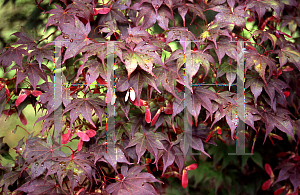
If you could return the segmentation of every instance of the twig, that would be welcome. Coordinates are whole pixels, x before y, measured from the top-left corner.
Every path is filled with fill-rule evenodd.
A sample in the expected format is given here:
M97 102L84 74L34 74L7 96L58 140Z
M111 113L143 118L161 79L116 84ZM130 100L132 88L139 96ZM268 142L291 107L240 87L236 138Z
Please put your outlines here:
M49 37L57 32L58 28L54 31L54 32L50 34L46 37L41 40L36 44L38 44L43 41L49 38Z
M35 0L36 6L43 11L45 11L45 9L44 9L41 7L40 7L38 2L36 1L38 0Z
M16 127L19 127L26 131L28 134L29 135L30 134L26 129L19 125L16 125Z

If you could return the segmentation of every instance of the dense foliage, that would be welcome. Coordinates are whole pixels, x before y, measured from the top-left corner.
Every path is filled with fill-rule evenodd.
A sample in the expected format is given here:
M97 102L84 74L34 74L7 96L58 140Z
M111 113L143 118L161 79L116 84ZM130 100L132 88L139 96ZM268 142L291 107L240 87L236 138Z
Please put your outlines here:
M17 154L13 167L2 166L2 191L23 194L163 194L171 181L181 181L183 189L188 186L188 171L197 169L204 177L217 179L218 169L227 170L229 175L238 170L228 167L229 161L245 166L249 156L240 158L240 163L237 156L228 156L228 145L237 140L237 125L245 122L246 128L241 132L248 138L247 145L252 144L253 153L256 141L262 137L264 141L289 140L291 151L279 152L272 163L266 158L264 168L271 178L253 191L264 190L276 184L276 194L298 194L300 182L300 159L298 152L300 120L300 91L299 87L300 53L300 43L291 36L299 32L299 3L294 0L211 0L153 0L132 1L62 0L43 14L50 14L44 29L55 27L55 32L43 38L34 31L23 28L21 32L13 33L19 40L5 47L0 58L1 66L5 73L16 71L12 78L0 78L0 113L9 116L15 113L25 126L28 121L22 112L30 103L38 111L45 113L38 121L44 121L39 135L30 134L25 141L21 140L14 149ZM242 193L234 188L238 179L225 177L214 182L215 192ZM214 156L215 169L204 163L190 163L192 159L202 161L194 153ZM1 156L8 159L12 158L8 153L8 148L1 138ZM238 94L236 84L240 78L244 81L244 94ZM221 145L221 150L211 148L207 152L205 143ZM264 167L254 154L251 159ZM245 68L240 63L241 53L245 62ZM191 101L185 100L187 92L191 94ZM63 152L62 148L69 148L71 153ZM281 170L274 175L272 167ZM72 142L78 142L77 148L73 148ZM244 108L245 116L238 115ZM36 1L38 8L43 0ZM61 77L62 85L56 81ZM201 181L196 178L195 185ZM240 45L238 41L247 41Z

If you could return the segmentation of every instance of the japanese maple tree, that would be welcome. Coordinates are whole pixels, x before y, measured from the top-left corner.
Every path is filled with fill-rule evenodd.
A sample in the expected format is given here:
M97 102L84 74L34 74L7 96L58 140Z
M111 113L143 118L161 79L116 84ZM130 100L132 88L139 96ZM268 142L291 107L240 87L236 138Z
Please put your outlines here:
M36 111L44 114L36 122L43 121L40 132L30 135L13 148L17 155L12 167L0 166L3 170L1 184L4 193L25 194L109 194L117 195L130 194L164 194L169 183L168 177L175 177L184 189L188 187L188 172L202 167L195 162L195 152L211 158L207 150L208 144L216 145L216 139L228 144L236 140L239 146L238 125L244 123L243 135L247 137L247 143L254 152L256 140L261 136L265 143L270 140L274 145L275 140L289 139L294 147L293 151L285 151L277 154L278 164L266 164L265 168L270 177L260 188L267 190L273 185L280 183L275 193L298 194L300 182L300 160L298 149L300 134L300 83L300 43L296 37L300 26L299 14L300 6L296 0L144 0L137 1L125 0L62 0L54 2L50 2L46 12L48 19L44 29L55 28L54 32L46 36L25 28L13 34L19 39L4 48L0 57L0 63L5 75L15 70L14 76L0 78L0 116L17 114L24 126L28 123L23 111L30 103ZM11 158L6 145L1 141L1 155L5 158ZM243 93L238 93L237 81L243 79ZM273 174L272 167L281 170L278 174ZM36 1L38 7L45 2Z

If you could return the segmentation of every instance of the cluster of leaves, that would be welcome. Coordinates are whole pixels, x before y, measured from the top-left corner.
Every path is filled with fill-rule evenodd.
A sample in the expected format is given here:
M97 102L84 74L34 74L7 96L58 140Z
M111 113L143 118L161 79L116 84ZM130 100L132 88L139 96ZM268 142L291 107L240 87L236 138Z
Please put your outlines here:
M184 166L192 150L210 156L205 150L203 140L211 144L215 144L214 140L219 139L224 142L237 139L237 127L239 123L246 123L245 136L253 138L252 153L257 136L264 133L264 140L282 139L277 128L299 144L299 117L300 103L299 95L300 45L290 37L299 27L299 3L293 0L253 0L249 1L223 0L202 1L184 0L143 0L139 1L123 0L114 1L80 0L62 0L46 13L50 15L45 26L45 30L51 26L56 28L55 32L62 32L58 37L54 32L44 39L35 32L23 28L21 32L13 33L19 40L4 49L0 57L1 66L5 73L15 70L16 74L11 78L0 79L0 114L11 115L16 112L24 125L27 119L22 112L26 106L30 104L45 113L38 121L44 121L38 136L29 135L24 143L22 139L15 148L17 155L15 163L3 176L0 184L5 192L12 191L16 193L39 194L155 194L163 193L167 177L171 176L181 178L183 188L187 187L188 181L187 171L195 169L196 165ZM284 160L277 182L289 179L284 188L288 194L299 193L299 159L297 146L292 156ZM237 94L233 83L245 78L245 89L243 94ZM60 71L63 84L57 88L54 73ZM280 29L287 25L292 34L288 35ZM245 50L240 47L239 41L247 41ZM62 146L73 151L69 154L62 152ZM78 140L77 150L69 144ZM191 93L191 100L185 100L186 93ZM245 24L252 24L253 29L248 29ZM47 39L52 37L54 41L47 43ZM245 68L240 64L245 58ZM215 83L210 88L206 83ZM238 114L244 110L245 116ZM274 178L273 174L268 186Z

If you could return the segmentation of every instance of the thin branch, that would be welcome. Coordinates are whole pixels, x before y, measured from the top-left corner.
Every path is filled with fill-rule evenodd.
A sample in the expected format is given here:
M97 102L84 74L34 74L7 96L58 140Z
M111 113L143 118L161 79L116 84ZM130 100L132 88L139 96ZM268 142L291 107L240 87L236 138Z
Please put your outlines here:
M36 6L43 11L45 11L45 9L44 9L41 7L40 7L38 2L36 1L38 0L35 0Z
M54 31L54 32L50 34L46 37L41 40L36 44L38 44L43 41L49 38L49 37L57 32L58 28Z

